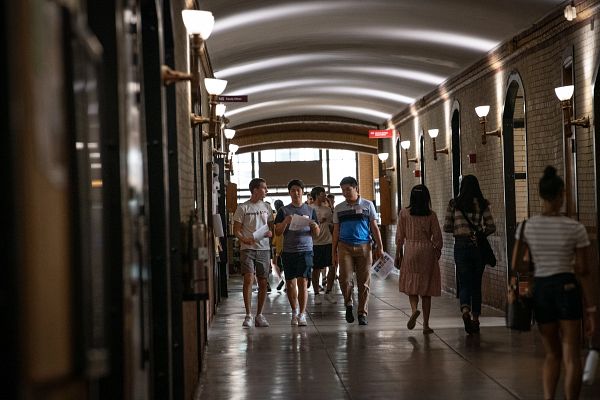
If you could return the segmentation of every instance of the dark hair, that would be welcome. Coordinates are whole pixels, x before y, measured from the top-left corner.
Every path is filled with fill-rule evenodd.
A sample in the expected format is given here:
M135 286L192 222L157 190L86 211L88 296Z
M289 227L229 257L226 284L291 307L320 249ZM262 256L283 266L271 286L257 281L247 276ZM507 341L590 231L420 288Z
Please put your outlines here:
M304 189L304 184L302 180L296 179L290 180L287 186L288 187L288 191L291 190L292 186L298 186Z
M278 211L282 206L283 208L284 204L282 200L278 199L274 201L275 210Z
M259 188L261 183L266 183L265 179L261 178L255 178L251 180L249 184L249 189L252 195L253 190L257 188Z
M349 177L344 177L340 182L340 186L345 185L349 185L355 188L358 187L358 183L356 179L353 177L347 176Z
M431 201L430 194L428 188L424 185L420 184L413 187L410 194L410 203L408 207L411 215L422 216L426 216L431 215Z
M332 199L333 198L334 200L335 196L336 195L334 195L330 193L330 194L327 195L327 196L328 199Z
M490 203L483 197L478 180L474 175L466 175L462 177L459 193L455 200L455 207L466 212L474 212L474 200L477 200L479 206L479 210L483 211Z
M565 186L563 180L557 174L557 170L551 166L547 166L544 171L544 175L539 182L539 193L541 198L548 201L552 201L561 195L562 189L563 191Z
M320 186L316 186L311 190L310 195L315 201L317 197L318 197L320 193L324 193L325 191L325 189L324 188Z

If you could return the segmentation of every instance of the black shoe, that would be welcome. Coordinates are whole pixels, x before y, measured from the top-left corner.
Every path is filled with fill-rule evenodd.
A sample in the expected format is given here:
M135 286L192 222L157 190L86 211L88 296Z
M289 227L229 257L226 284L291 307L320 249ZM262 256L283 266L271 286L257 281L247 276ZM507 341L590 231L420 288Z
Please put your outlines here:
M307 288L308 290L311 286L311 281L312 279L307 278Z
M462 316L465 331L469 334L475 333L474 332L474 327L470 317L469 312L465 312Z
M272 290L271 287L269 283L267 283L267 291L269 294Z
M472 324L472 332L475 333L479 333L480 331L480 325L479 321L472 321L471 326Z
M352 305L348 305L350 306L346 306L346 311L345 318L347 322L348 323L352 323L354 322L353 309Z
M285 280L282 279L278 285L277 288L278 292L279 291L281 290L285 283Z
M358 319L359 325L368 325L368 321L366 315L360 314L362 315L358 315Z

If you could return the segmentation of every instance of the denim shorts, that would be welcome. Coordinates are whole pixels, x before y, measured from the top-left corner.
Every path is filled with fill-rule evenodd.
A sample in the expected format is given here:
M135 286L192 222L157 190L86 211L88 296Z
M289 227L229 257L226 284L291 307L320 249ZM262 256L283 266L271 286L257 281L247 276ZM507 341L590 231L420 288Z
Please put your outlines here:
M573 273L562 273L546 277L537 277L534 281L534 313L535 319L538 324L543 324L556 322L560 320L578 320L582 319L582 298L580 286Z
M301 277L310 279L313 265L313 251L306 251L308 252L287 253L283 252L281 256L286 280L289 280Z

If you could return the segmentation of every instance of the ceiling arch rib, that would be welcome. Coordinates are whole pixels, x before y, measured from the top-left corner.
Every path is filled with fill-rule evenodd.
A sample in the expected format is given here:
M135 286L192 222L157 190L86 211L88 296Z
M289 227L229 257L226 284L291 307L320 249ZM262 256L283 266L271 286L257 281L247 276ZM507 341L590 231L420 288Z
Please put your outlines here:
M237 126L236 132L235 143L239 145L238 153L283 148L317 148L340 149L376 154L377 150L377 141L368 139L368 130L378 128L375 124L366 121L354 119L317 116L304 116L300 117L292 117L263 120Z
M421 0L417 1L379 0L294 1L290 0L202 0L202 8L214 12L215 28L207 43L216 77L229 80L226 95L248 95L248 103L229 103L226 115L235 128L258 121L287 118L301 122L306 115L315 115L333 125L336 117L359 118L374 127L386 126L392 115L399 114L445 81L480 59L496 46L537 21L563 4L565 0L487 0L483 2L468 0ZM316 128L309 130L295 130L323 135L336 133ZM273 145L290 142L281 138L279 142L269 139ZM282 128L278 132L291 136L290 131ZM236 143L243 138L236 136Z

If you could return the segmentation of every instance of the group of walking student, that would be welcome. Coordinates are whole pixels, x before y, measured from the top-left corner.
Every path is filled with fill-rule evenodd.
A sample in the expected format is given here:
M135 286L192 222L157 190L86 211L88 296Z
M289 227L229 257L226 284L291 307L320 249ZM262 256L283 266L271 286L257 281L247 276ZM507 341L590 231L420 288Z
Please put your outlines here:
M288 205L279 206L275 217L269 203L263 200L268 192L266 181L261 178L253 178L249 184L251 196L249 200L239 205L234 214L233 234L239 239L241 269L243 276L243 295L246 314L242 327L252 327L251 300L253 281L258 280L258 301L254 323L255 327L268 327L269 323L262 312L267 294L267 281L271 263L271 238L281 236L283 240L276 239L276 262L283 268L287 295L292 312L291 325L307 326L306 313L309 281L313 281L316 305L322 303L319 285L320 270L329 267L324 297L331 303L337 303L333 291L337 268L339 264L339 285L344 298L345 316L347 323L355 322L352 277L355 273L358 292L357 318L360 325L368 325L368 303L370 284L370 270L373 260L381 257L383 247L377 221L376 211L372 202L359 196L357 179L347 176L341 180L340 185L345 201L332 208L324 188L316 187L311 191L312 205L303 201L304 183L298 179L291 180L287 186L291 201Z
M270 265L270 237L282 234L283 242L280 257L285 276L288 298L292 312L291 325L306 326L307 289L309 280L313 278L316 305L321 303L318 279L321 268L331 266L327 281L325 298L334 303L332 293L336 270L339 264L339 284L344 298L345 318L348 323L355 322L352 275L356 275L358 291L357 319L360 325L367 325L370 273L373 260L381 257L383 248L373 203L359 196L357 180L346 176L340 183L344 200L332 210L328 206L325 190L320 186L311 191L312 205L303 202L304 183L296 178L287 184L292 203L279 207L275 218L268 202L264 202L268 187L263 179L255 178L250 183L251 198L239 206L234 215L234 233L241 243L241 261L244 278L243 290L246 312L243 327L253 325L250 310L252 284L256 275L259 287L255 327L266 327L270 325L262 313L267 291L267 281ZM577 398L582 383L581 348L582 325L587 336L592 337L596 331L597 291L596 273L592 275L587 255L590 244L584 225L561 214L565 195L565 185L553 167L547 167L539 183L539 194L543 202L543 213L521 223L516 231L516 241L511 267L516 270L523 260L517 260L517 254L525 254L534 264L532 291L534 313L546 354L543 371L544 398L554 398L561 366L565 366L565 398ZM442 231L436 213L432 210L430 193L426 185L416 185L411 189L409 206L400 211L397 225L395 266L400 269L399 290L409 296L411 315L407 323L407 329L414 329L421 312L418 307L421 300L423 335L434 333L429 324L432 296L441 296L441 282L439 262L443 245ZM491 235L496 229L489 202L485 199L475 175L462 176L458 197L449 200L442 229L454 237L454 259L457 273L461 315L466 333L471 335L479 333L482 296L482 278L485 267L477 237Z

